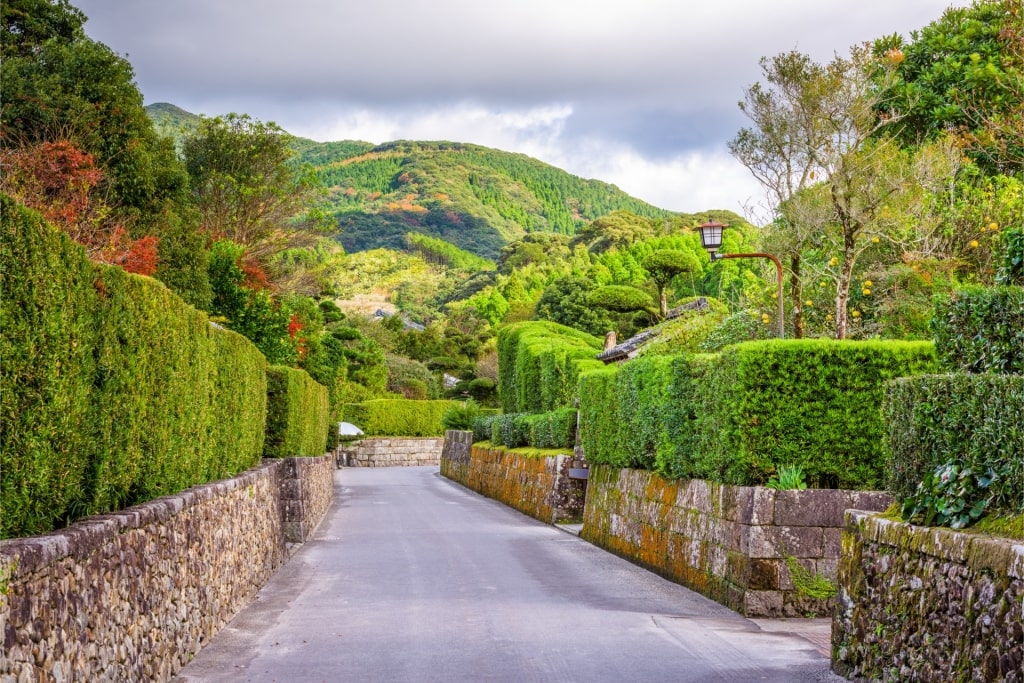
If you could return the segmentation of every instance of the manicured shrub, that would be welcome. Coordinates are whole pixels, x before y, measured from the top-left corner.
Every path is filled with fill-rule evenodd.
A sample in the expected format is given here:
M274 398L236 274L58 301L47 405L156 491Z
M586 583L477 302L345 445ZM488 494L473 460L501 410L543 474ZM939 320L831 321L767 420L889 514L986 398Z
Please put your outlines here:
M580 436L583 449L589 462L596 464L607 464L617 467L626 467L628 463L626 451L621 442L621 436L617 387L618 366L611 366L581 375L579 388L580 398Z
M81 247L43 221L40 215L24 208L5 195L0 195L0 372L0 538L46 532L65 517L69 507L81 503L82 483L93 452L89 421L95 365L93 354L96 334L95 315L98 302L94 270Z
M993 498L988 510L1024 515L1024 375L998 375L949 374L897 379L887 384L882 413L887 430L886 441L891 454L886 471L886 488L899 498L905 498L915 492L918 483L939 466L953 461L980 475L991 469L1000 474L989 490Z
M327 389L311 378L305 371L284 366L271 366L267 372L267 414L264 458L317 456L325 454L329 414Z
M472 422L473 442L489 441L492 437L492 424L498 418L498 414L481 414Z
M441 419L450 407L461 405L458 401L439 400L376 399L357 403L347 403L342 406L343 419L361 428L367 436L442 436L445 428Z
M206 479L212 480L230 477L258 464L263 453L267 412L267 363L265 358L251 342L240 334L210 323L209 332L216 356L216 379L214 387L212 422L215 434L214 450L216 457L211 460Z
M529 445L536 448L573 448L575 441L577 412L575 408L567 407L544 413L529 416L527 422L529 429Z
M180 300L160 282L89 262L83 250L41 219L5 197L0 197L0 224L2 228L0 334L0 435L0 534L4 537L42 533L84 515L111 511L245 469L259 460L265 414L265 361L254 345L234 334L212 330L206 317Z
M528 446L530 437L530 424L526 419L529 415L522 412L498 415L491 424L491 445L513 448Z
M948 370L975 373L999 373L1024 374L1024 287L1005 286L992 288L979 288L956 291L948 298L936 302L936 309L932 324L937 352L942 365Z
M783 467L801 467L809 484L820 487L874 488L881 485L885 460L881 439L884 428L879 409L886 379L932 371L937 367L930 342L839 342L827 340L771 341L742 343L726 348L721 354L672 357L651 356L582 376L580 383L580 436L588 460L596 463L653 469L669 478L696 477L743 485L764 484Z
M692 455L695 475L728 483L745 485L765 483L782 465L803 467L808 485L826 488L876 488L882 484L885 463L884 430L880 412L886 380L936 371L935 348L928 342L808 340L772 340L739 344L724 349L699 383L695 383L697 448Z
M498 334L499 376L499 395L504 412L543 412L571 405L575 397L580 373L603 366L596 358L601 349L601 340L578 330L547 321L532 321L511 325L501 329Z

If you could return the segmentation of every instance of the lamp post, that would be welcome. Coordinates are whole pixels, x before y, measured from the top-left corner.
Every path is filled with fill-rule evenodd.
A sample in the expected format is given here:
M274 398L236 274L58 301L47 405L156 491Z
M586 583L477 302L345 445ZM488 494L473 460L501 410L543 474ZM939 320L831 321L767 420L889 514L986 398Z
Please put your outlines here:
M784 311L783 288L783 275L782 264L776 256L766 253L726 254L717 254L718 250L721 246L723 229L725 225L709 219L707 222L697 227L701 237L702 245L708 253L712 262L718 259L731 258L767 258L774 262L777 272L777 289L778 310L777 315L778 339L784 339Z

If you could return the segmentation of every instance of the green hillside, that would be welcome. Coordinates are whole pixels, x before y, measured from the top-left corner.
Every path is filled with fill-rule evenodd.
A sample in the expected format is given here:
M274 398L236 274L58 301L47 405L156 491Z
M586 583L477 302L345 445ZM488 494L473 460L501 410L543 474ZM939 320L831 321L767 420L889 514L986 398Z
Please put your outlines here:
M405 249L407 232L418 232L443 239L466 250L494 260L502 246L530 232L552 232L570 235L592 220L620 209L651 218L668 217L671 213L633 198L609 183L583 179L525 155L506 152L477 145L448 142L395 141L360 151L356 143L332 143L304 148L299 157L313 165L329 191L332 210L337 213L342 243L348 252L384 247ZM337 155L333 157L326 150L333 145Z
M380 248L407 249L407 233L419 233L444 240L483 257L496 260L503 246L531 232L552 232L570 235L591 221L621 209L648 218L665 218L673 214L631 197L613 185L600 181L583 179L527 156L471 144L449 142L397 141L375 146L367 142L350 140L321 143L303 138L292 138L291 147L296 151L295 163L311 165L328 191L328 209L337 216L341 243L349 253ZM165 102L145 107L159 132L179 140L196 126L201 117Z

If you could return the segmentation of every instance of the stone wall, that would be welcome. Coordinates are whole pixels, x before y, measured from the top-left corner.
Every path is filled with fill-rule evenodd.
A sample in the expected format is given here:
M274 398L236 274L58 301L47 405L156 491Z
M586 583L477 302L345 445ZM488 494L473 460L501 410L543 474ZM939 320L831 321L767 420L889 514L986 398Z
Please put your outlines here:
M86 518L67 528L41 536L0 541L0 681L168 681L236 614L287 559L283 525L282 490L287 487L300 491L303 509L308 516L325 511L322 458L304 458L290 465L288 460L269 461L232 479L204 485L119 512ZM306 479L295 484L284 479L289 467ZM319 520L309 517L298 525L310 531ZM326 460L329 483L333 472L329 456Z
M698 480L668 481L651 472L594 465L591 469L581 537L703 594L750 617L773 617L829 614L836 600L826 594L835 587L846 508L883 510L892 500L886 493L833 490L776 490L767 488L730 486Z
M338 466L364 467L411 466L437 466L440 462L444 439L440 437L413 438L391 437L374 437L341 444L336 452Z
M832 627L833 671L857 681L998 681L1022 683L1024 674L1024 543L939 528L922 528L850 510L839 572L840 596Z
M440 468L441 474L481 494L499 501L543 522L554 523L578 520L582 514L587 480L569 478L569 470L573 463L573 455L564 454L536 457L499 448L484 448L471 445L472 433L448 431Z
M282 519L284 540L289 544L303 543L311 534L326 513L333 498L333 475L335 468L335 459L332 453L316 457L288 458L283 461L284 467L281 490Z

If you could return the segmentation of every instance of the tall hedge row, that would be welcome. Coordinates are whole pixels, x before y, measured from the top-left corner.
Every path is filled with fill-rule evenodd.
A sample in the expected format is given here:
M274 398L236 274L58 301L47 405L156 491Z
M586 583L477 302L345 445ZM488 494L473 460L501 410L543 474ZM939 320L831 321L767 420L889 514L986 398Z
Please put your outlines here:
M747 485L764 483L783 465L802 465L809 484L826 487L874 488L881 484L885 467L884 426L879 411L887 379L936 371L934 346L920 342L839 342L828 340L771 340L735 345L714 356L651 357L627 363L619 369L590 373L581 378L581 438L590 461L653 469L670 478L694 477Z
M958 462L980 475L991 469L999 473L990 490L993 497L990 509L1024 515L1024 375L1007 375L949 374L898 379L888 384L883 405L883 418L887 428L887 440L892 453L885 487L901 499L913 494L925 474L950 461Z
M1024 287L1004 286L991 288L976 288L957 291L947 298L937 301L932 326L939 358L945 368L953 372L1024 374Z
M856 342L816 339L749 342L725 349L697 386L697 406L711 402L715 410L698 410L695 425L701 444L695 466L721 482L739 484L765 483L780 465L801 465L810 484L822 487L877 488L882 484L886 454L883 439L886 430L879 414L887 380L937 371L934 346L929 342L881 341ZM679 453L676 458L685 459L687 454Z
M531 321L511 325L498 331L499 382L499 394L503 410L507 413L521 412L540 413L571 405L576 395L577 384L581 373L604 367L596 358L602 347L601 341L589 334L548 321Z
M266 431L263 455L270 458L317 456L325 454L329 416L328 393L326 388L314 380L303 370L275 364L267 370L267 408Z
M4 196L0 198L0 328L0 384L0 537L39 534L79 516L104 512L177 491L216 476L233 474L259 461L266 406L262 356L254 346L233 333L212 329L204 315L187 305L157 281L89 262L83 250L33 212ZM253 386L256 396L237 395Z
M358 403L347 403L342 406L343 419L359 427L368 436L442 436L445 430L442 419L446 411L455 406L460 406L461 402L449 400L376 399Z

